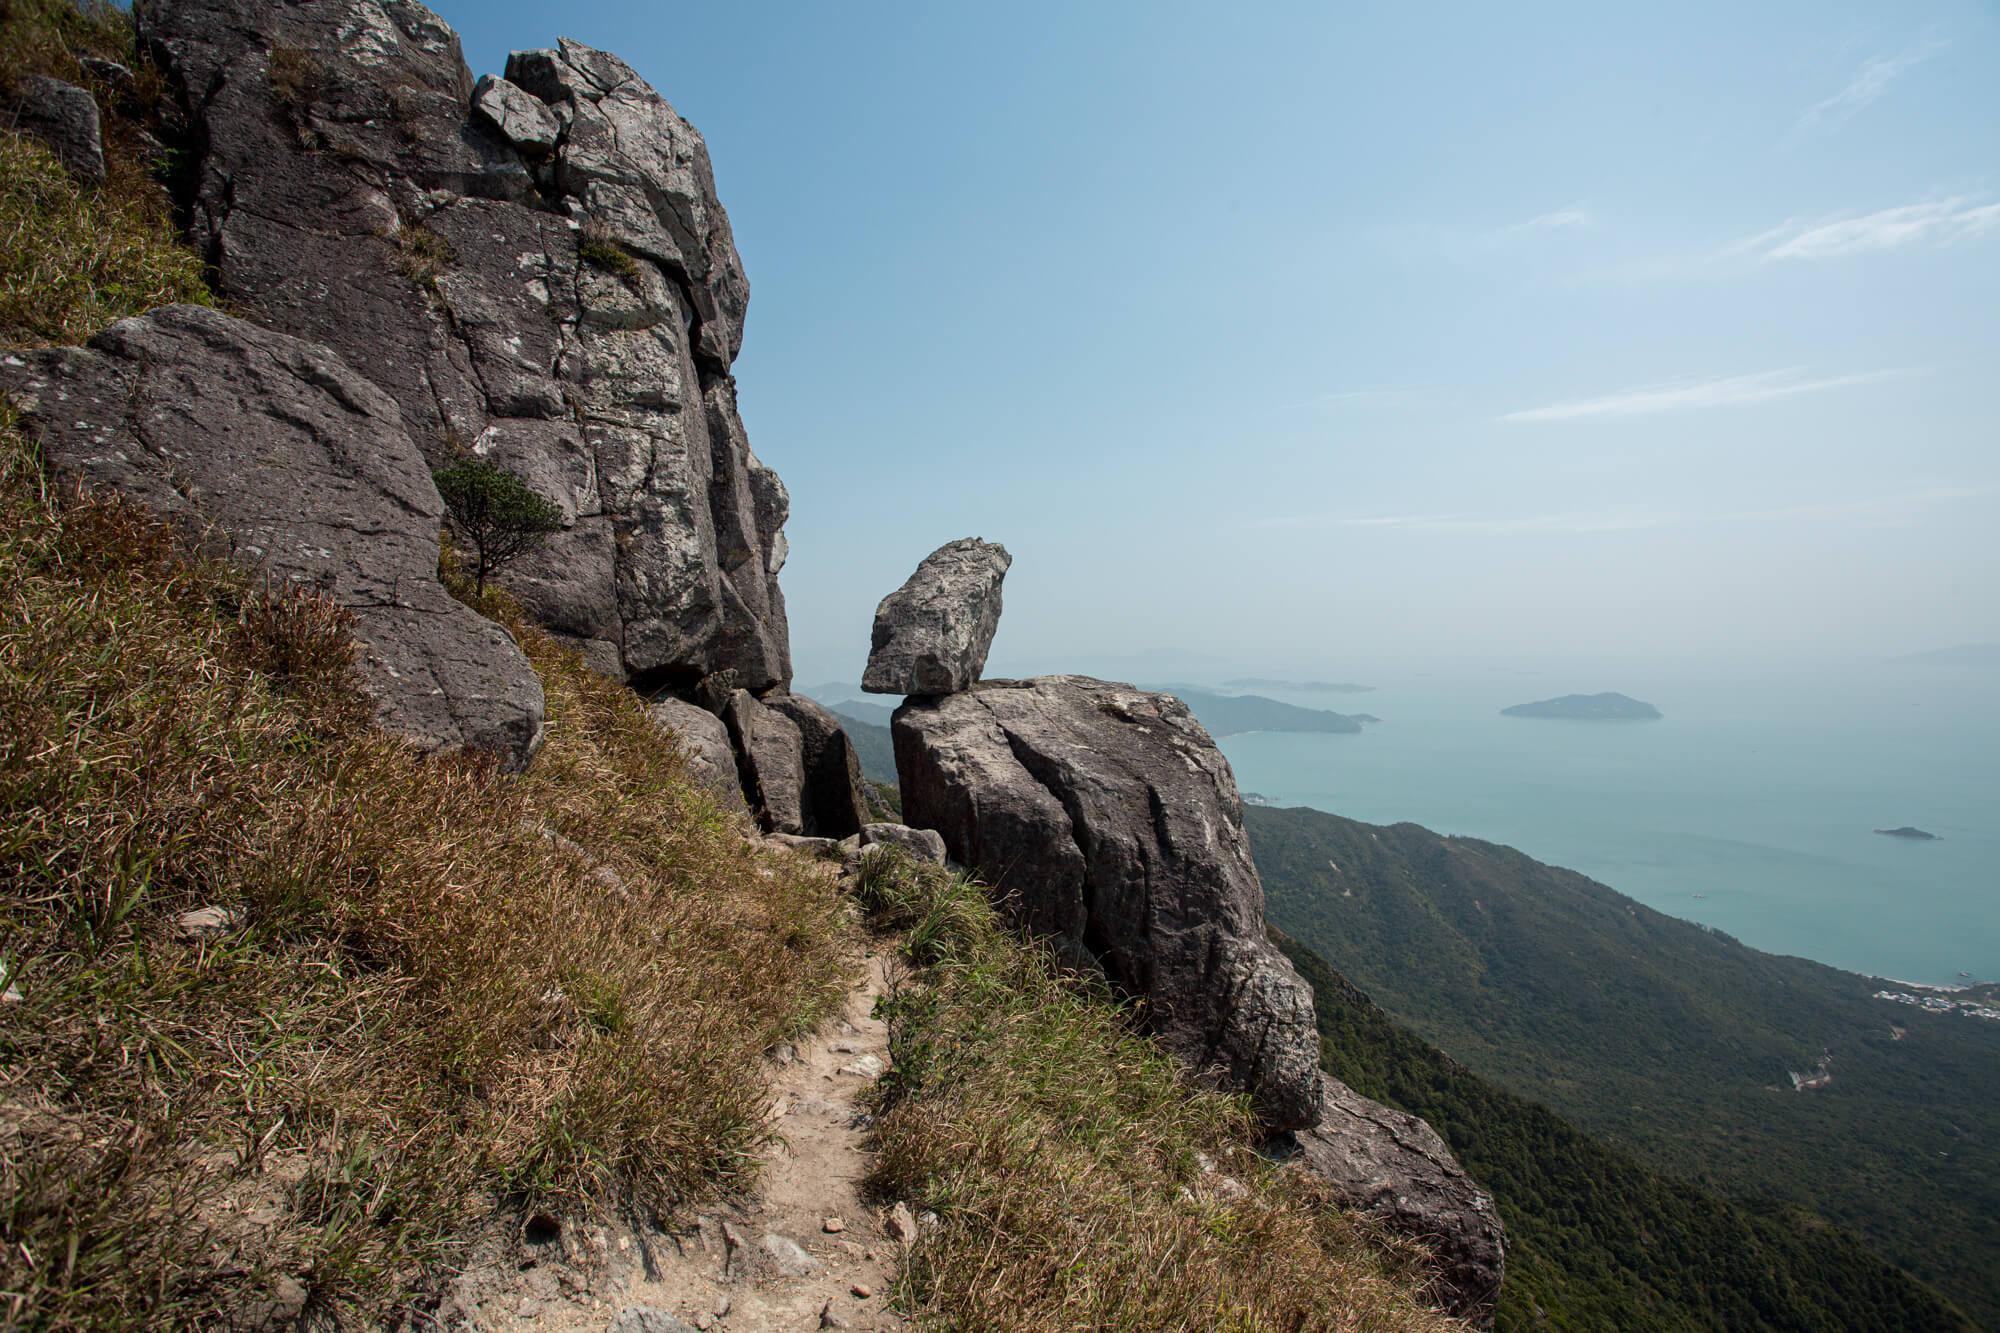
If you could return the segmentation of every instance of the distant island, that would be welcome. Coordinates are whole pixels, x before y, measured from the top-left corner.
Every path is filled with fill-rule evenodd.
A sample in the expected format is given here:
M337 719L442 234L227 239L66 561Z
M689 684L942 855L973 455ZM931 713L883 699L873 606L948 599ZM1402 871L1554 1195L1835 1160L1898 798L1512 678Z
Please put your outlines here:
M1359 733L1363 727L1360 719L1328 711L1304 708L1255 695L1220 695L1179 685L1157 687L1180 698L1209 732L1216 738L1252 732L1280 732Z
M1895 828L1885 828L1872 830L1875 834L1913 840L1938 840L1938 835L1910 826L1903 826Z
M1594 720L1657 720L1663 716L1655 706L1617 693L1608 692L1592 695L1573 694L1552 699L1518 705L1502 709L1502 715L1525 717Z
M1262 807L1273 807L1279 804L1276 800L1257 792L1249 791L1242 791L1241 798L1246 805Z
M1222 682L1224 688L1259 689L1274 689L1299 692L1365 693L1373 691L1376 687L1349 682L1294 681L1263 678L1236 678Z

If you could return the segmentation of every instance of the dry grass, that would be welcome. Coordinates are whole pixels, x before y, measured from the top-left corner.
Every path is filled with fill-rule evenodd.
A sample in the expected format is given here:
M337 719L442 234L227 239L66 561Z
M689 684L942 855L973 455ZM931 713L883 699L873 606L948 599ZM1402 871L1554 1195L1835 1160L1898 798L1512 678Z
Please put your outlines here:
M763 1133L760 1051L829 1011L845 988L837 965L840 907L826 878L759 860L653 733L634 698L534 632L516 626L549 695L548 742L527 774L512 780L470 761L421 762L365 724L369 709L349 684L343 612L314 600L262 594L224 571L187 565L144 515L116 501L56 504L19 433L0 422L0 923L14 1000L0 1011L0 1324L57 1330L215 1326L245 1317L285 1274L305 1284L316 1306L381 1302L451 1256L447 1244L494 1201L572 1217L613 1203L658 1212L745 1181ZM241 913L240 926L201 940L177 937L178 915L209 904Z
M213 303L198 259L176 236L163 199L121 199L113 188L78 185L38 140L0 130L0 346L81 342L116 320L173 302Z
M118 318L172 302L212 303L200 261L179 241L168 190L162 182L183 160L164 145L177 138L163 78L137 51L129 13L97 0L0 0L0 105L31 75L49 75L93 90L100 106L107 177L95 186L73 181L40 143L28 136L0 130L0 346L81 341ZM91 78L79 57L97 57L125 64L134 78L128 87L110 87Z
M861 892L885 924L907 929L911 954L925 969L889 1000L894 1070L881 1092L876 1186L939 1214L937 1232L914 1250L897 1295L926 1328L1002 1333L1011 1330L1243 1331L1372 1330L1421 1333L1463 1327L1423 1306L1423 1256L1343 1215L1302 1172L1273 1167L1255 1153L1256 1130L1245 1100L1195 1089L1173 1061L1127 1028L1103 988L1059 971L1046 953L1000 931L979 885L885 859L866 871Z

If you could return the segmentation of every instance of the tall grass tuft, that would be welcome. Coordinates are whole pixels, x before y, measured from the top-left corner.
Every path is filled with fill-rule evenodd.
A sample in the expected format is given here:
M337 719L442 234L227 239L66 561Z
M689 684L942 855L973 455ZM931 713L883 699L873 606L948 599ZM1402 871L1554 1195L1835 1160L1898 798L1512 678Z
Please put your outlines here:
M323 1305L378 1306L450 1256L450 1243L497 1206L575 1217L611 1206L660 1214L749 1180L765 1127L759 1052L830 1012L844 992L841 903L825 874L755 856L624 691L524 624L513 626L545 684L549 737L529 772L512 779L477 761L420 759L369 726L370 705L352 686L344 612L320 601L261 588L228 571L187 562L149 516L115 499L57 500L21 434L0 417L0 863L0 951L11 995L0 1016L0 1323L55 1330L224 1326L291 1278ZM221 928L194 932L183 914L220 908Z
M1013 1330L1241 1331L1371 1330L1417 1333L1463 1327L1423 1305L1422 1253L1360 1225L1301 1172L1272 1166L1255 1152L1256 1126L1245 1099L1198 1089L1152 1042L1132 1032L1102 984L1061 970L1048 952L999 929L980 884L885 855L866 867L859 891L883 926L905 931L919 972L898 985L887 1002L894 1068L879 1091L875 1187L937 1213L937 1228L912 1249L897 1294L925 1328L1003 1333Z

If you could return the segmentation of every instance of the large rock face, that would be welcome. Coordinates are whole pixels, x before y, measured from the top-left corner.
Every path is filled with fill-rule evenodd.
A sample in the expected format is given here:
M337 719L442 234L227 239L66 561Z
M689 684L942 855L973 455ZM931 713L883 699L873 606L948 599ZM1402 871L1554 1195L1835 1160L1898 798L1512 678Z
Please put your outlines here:
M913 698L895 713L893 729L905 821L941 832L953 859L980 870L1021 921L1076 957L1096 959L1115 982L1147 1003L1149 1022L1170 1049L1187 1062L1253 1094L1267 1123L1278 1129L1308 1128L1320 1118L1318 1047L1310 990L1265 936L1263 893L1241 825L1241 804L1231 771L1206 732L1178 699L1079 676L1053 676L1024 681L994 681L940 699Z
M141 36L181 88L200 149L193 230L232 306L260 323L328 345L397 401L408 429L433 467L468 448L519 473L561 509L566 527L545 548L500 576L539 619L644 686L687 687L728 669L753 691L784 685L791 668L779 586L788 500L779 478L755 459L738 415L730 365L740 345L748 290L701 137L621 60L571 42L510 58L507 79L472 80L452 29L414 0L158 0L139 9Z
M949 543L924 559L909 580L879 603L873 626L871 652L862 683L863 691L911 695L939 695L965 690L980 678L1002 611L1001 586L1012 559L1003 546L971 537Z
M1344 1205L1426 1245L1438 1269L1428 1294L1441 1306L1481 1327L1490 1327L1503 1275L1505 1236L1493 1197L1469 1178L1438 1134L1422 1119L1367 1099L1330 1076L1322 1074L1324 1116L1321 1124L1296 1136L1297 1152L1304 1166L1336 1188Z
M0 391L18 402L60 481L120 492L178 523L216 556L329 597L355 610L360 674L382 724L428 748L468 746L497 752L511 768L526 762L541 738L544 701L541 686L511 635L451 598L436 579L441 503L426 466L391 399L325 349L204 308L179 305L120 322L83 347L0 355Z

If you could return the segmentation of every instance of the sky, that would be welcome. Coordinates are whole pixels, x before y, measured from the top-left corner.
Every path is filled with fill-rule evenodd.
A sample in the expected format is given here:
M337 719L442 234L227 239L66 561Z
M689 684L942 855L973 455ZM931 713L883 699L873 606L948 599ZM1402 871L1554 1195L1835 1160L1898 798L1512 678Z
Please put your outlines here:
M790 488L788 598L798 681L858 679L875 604L939 544L968 535L1003 542L1015 557L988 675L1127 666L1132 677L1218 678L1232 670L1335 679L1416 666L1771 667L1871 661L2000 635L2000 2L1375 5L1366 3L662 4L649 0L442 0L476 74L563 34L626 57L705 135L753 291L738 384L753 447Z

